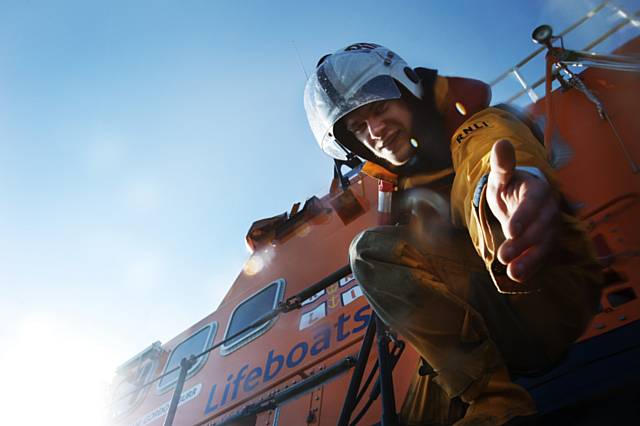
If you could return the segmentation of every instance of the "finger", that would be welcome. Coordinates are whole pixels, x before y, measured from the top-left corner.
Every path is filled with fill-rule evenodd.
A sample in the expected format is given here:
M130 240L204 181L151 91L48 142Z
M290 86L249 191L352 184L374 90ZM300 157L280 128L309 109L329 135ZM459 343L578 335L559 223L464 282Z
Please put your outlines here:
M529 227L532 222L540 220L540 215L545 213L549 216L553 216L558 210L557 203L550 193L548 183L535 177L520 172L523 176L524 184L522 185L518 195L519 200L515 209L512 213L507 226L507 233L513 237L517 237L525 230ZM548 212L542 211L546 209L550 210Z
M528 249L533 246L538 245L553 235L555 231L555 222L558 210L554 200L550 199L542 208L538 210L535 220L531 222L520 236L506 240L498 249L497 255L500 262L506 265L521 255Z
M494 144L491 152L490 161L490 166L491 170L489 176L489 184L494 186L497 188L502 188L508 184L515 170L515 150L512 144L506 139L501 139Z
M492 214L494 215L501 225L507 223L509 219L509 215L508 208L506 204L504 199L499 195L496 187L488 184L486 192L486 197L487 203L490 209ZM504 233L504 226L503 231Z
M507 264L507 274L510 279L517 282L524 282L532 276L542 265L551 245L552 238L548 236L542 243L530 247L517 258Z

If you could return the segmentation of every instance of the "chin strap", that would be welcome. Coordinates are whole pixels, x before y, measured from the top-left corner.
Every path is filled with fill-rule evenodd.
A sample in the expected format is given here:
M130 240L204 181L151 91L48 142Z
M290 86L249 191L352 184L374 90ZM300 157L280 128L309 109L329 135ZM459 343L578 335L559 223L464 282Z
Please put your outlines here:
M342 160L334 159L334 180L337 180L340 184L340 186L343 191L347 189L350 183L349 180L354 170L358 169L362 166L363 162L355 155L349 152L347 160ZM342 166L347 166L350 170L345 174L342 173Z

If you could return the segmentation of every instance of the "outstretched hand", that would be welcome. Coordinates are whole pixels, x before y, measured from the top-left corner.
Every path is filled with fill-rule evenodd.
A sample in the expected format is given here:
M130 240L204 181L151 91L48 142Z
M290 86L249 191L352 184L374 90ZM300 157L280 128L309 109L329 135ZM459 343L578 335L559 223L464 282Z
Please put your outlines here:
M507 266L507 276L517 282L524 282L540 267L553 242L555 222L559 213L558 201L553 197L548 182L527 172L515 169L515 151L513 145L507 140L503 139L495 143L492 149L490 161L491 170L489 176L486 196L488 204L493 214L499 221L506 239L497 250L498 261Z

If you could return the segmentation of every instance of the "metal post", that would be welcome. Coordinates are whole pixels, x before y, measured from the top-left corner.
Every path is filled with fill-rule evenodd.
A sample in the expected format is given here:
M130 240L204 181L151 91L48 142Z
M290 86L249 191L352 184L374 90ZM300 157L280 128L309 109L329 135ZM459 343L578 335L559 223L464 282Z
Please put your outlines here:
M353 410L360 385L370 352L375 334L376 328L376 314L372 312L368 327L359 352L357 362L349 386L345 400L338 423L338 426L348 426Z
M180 363L180 370L179 375L169 408L167 415L165 419L164 426L172 426L178 406L184 385L187 373L190 368L195 364L197 359L192 355L188 358L183 358Z
M375 319L377 323L377 336L378 354L380 373L380 379L382 402L382 426L397 426L397 418L393 385L392 374L392 368L388 345L389 339L386 333L386 328L380 319L376 315Z
M633 19L631 14L628 13L624 10L617 6L613 4L608 4L609 7L614 10L617 15L625 20L632 25L637 28L640 28L640 21Z
M517 68L513 68L511 71L514 76L526 92L530 98L533 103L537 102L538 98L537 94L534 91L531 87L529 87L520 73Z

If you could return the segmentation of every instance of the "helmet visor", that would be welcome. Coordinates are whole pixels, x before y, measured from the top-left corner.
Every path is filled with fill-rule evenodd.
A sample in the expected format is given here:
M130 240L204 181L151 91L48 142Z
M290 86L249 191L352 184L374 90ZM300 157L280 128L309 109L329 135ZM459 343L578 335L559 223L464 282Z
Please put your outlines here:
M337 121L352 111L360 107L373 102L401 98L401 93L392 77L388 75L380 75L377 69L379 61L372 62L371 67L362 67L362 63L353 68L363 71L358 73L350 72L337 74L336 69L350 70L344 67L325 66L328 63L323 63L309 79L305 88L305 108L312 132L323 150L335 158L345 158L345 153L336 141L333 134L333 127Z

